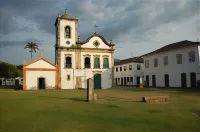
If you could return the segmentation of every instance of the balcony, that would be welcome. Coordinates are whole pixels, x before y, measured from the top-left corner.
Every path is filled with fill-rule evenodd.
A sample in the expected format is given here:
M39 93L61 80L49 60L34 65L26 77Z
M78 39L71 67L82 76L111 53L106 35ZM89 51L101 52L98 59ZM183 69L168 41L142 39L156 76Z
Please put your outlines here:
M65 63L65 68L72 68L72 63Z
M85 68L91 68L90 65L91 64L85 64Z
M94 68L100 68L100 64L94 64Z

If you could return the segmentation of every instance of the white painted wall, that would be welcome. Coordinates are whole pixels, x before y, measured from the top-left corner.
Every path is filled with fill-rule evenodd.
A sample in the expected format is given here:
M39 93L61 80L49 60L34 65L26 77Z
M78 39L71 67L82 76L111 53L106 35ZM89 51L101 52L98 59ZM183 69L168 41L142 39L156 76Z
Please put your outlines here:
M70 47L72 44L76 44L75 39L75 31L76 33L75 26L75 21L68 21L64 19L61 19L60 22L60 46ZM70 26L71 28L71 38L65 38L64 34L65 36L65 28L66 26ZM68 45L67 46L66 41L70 41L70 44Z
M61 69L61 89L74 89L75 87L74 82L76 81L73 75L73 70L76 66L75 56L75 52L61 51L61 67L60 65ZM65 66L66 61L65 56L65 54L71 54L72 68L70 69L66 69ZM70 75L70 80L67 80L67 75Z
M27 90L34 90L38 89L38 78L43 77L45 78L45 83L46 89L54 89L55 87L56 82L55 79L56 71L26 71L26 82Z
M141 63L133 62L132 63L128 63L120 65L118 65L114 66L114 78L115 84L116 86L116 80L115 78L117 78L117 84L120 85L121 85L121 78L123 78L123 84L124 82L124 77L126 77L126 85L137 85L137 77L143 77L143 70L142 72L143 66L145 64ZM140 70L137 70L137 64L139 64L141 68ZM129 70L129 65L132 65L132 70ZM133 83L131 82L130 77L133 77ZM126 66L126 71L124 71L124 66ZM127 77L129 77L129 82L127 82ZM120 71L120 67L122 67L122 71ZM116 68L118 68L118 72L116 72ZM120 78L120 81L118 81L118 78Z
M149 68L145 68L145 66L143 70L144 74L144 78L146 81L146 75L149 75L149 83L151 87L152 85L152 75L156 75L156 86L163 87L165 86L164 74L169 74L169 86L172 87L181 87L181 73L186 73L187 75L187 87L190 87L190 73L193 72L198 73L200 72L199 63L199 47L195 46L197 47L188 47L174 50L156 54L147 56L144 57L144 63L145 61L145 60L149 60ZM195 55L196 59L194 63L189 63L188 53L191 51L195 51ZM176 55L178 54L182 54L182 64L177 64L176 61ZM164 56L168 56L168 66L164 66L164 62L163 58ZM153 62L154 58L158 58L158 67L154 67L154 63ZM199 74L195 74L197 75L197 80L199 80L200 79L200 75Z

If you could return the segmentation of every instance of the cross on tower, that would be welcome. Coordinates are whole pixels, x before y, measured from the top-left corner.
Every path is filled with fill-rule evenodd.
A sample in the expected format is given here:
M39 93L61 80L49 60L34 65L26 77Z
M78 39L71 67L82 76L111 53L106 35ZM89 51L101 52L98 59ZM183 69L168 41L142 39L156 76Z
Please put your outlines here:
M40 49L40 57L42 57L42 55L43 49Z

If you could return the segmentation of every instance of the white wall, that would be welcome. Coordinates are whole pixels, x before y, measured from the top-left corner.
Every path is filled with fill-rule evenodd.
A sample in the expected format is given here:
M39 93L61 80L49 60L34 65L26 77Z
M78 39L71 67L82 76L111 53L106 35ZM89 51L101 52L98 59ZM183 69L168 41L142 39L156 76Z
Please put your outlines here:
M46 89L54 89L55 87L56 82L55 79L56 71L26 71L26 82L27 90L33 90L38 89L38 78L43 77L45 78L45 83Z
M133 63L128 63L120 65L118 65L114 66L114 78L115 84L116 86L116 82L115 78L118 78L116 79L120 78L120 82L119 80L117 80L117 84L120 85L121 85L121 78L123 78L123 84L124 82L124 77L126 77L126 85L137 85L137 77L143 77L143 70L142 72L143 66L145 64L141 63L131 62ZM137 70L137 64L139 64L141 68L140 70ZM129 70L129 65L132 65L132 70ZM130 77L133 77L133 82L131 82ZM126 66L126 71L124 71L124 66ZM129 77L129 82L127 82L127 77ZM122 71L120 71L120 67L122 67ZM118 72L116 72L116 68L118 68Z
M146 75L149 75L149 85L152 86L152 75L156 75L156 86L163 87L165 86L165 82L164 77L165 74L169 74L169 86L172 87L181 87L181 73L186 73L187 75L187 86L190 87L190 73L192 72L199 73L200 69L199 68L199 53L197 45L196 47L188 47L171 51L160 53L153 55L145 56L144 59L144 63L145 61L145 60L149 60L149 68L144 68L143 73L144 71L145 81L146 79ZM195 51L195 55L196 59L194 63L189 63L188 53L191 51ZM177 64L176 61L176 55L178 54L182 54L182 64ZM164 56L168 56L168 65L166 66L164 66L164 62L163 58ZM154 58L158 58L158 67L154 67L154 63L153 62ZM200 78L198 73L197 75L197 79Z
M75 87L74 82L76 82L75 78L73 76L73 70L76 66L75 56L75 52L61 51L61 89L74 89ZM65 54L71 54L72 68L70 69L66 69L65 66L66 61L65 58ZM67 80L67 75L70 75L70 80Z

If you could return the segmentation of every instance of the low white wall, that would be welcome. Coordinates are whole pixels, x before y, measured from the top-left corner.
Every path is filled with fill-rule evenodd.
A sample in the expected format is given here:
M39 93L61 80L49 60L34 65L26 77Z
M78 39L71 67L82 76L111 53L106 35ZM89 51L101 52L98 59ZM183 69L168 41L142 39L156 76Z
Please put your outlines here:
M26 84L27 90L34 90L38 89L38 78L43 77L45 78L45 83L46 89L54 89L55 87L56 81L55 79L56 71L26 71Z

